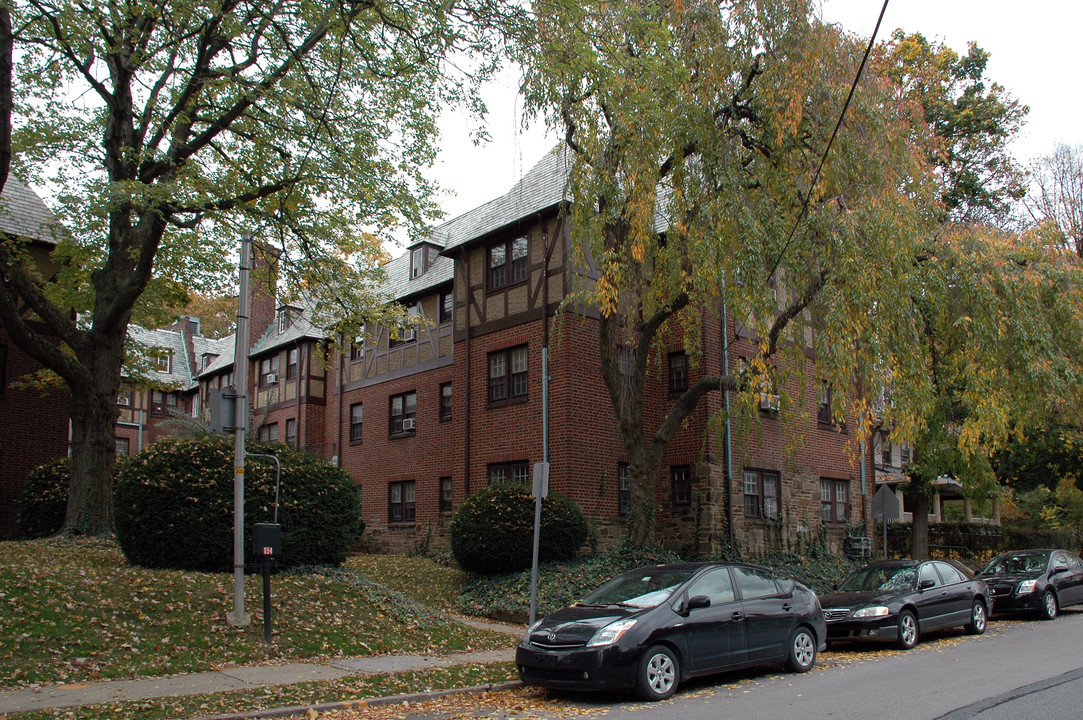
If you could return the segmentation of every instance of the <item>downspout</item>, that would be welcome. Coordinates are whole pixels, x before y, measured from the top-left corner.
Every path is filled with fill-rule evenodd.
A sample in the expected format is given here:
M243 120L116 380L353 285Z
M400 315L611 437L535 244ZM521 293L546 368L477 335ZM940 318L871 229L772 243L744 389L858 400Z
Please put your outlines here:
M342 427L343 423L342 421L344 406L345 353L341 349L345 347L345 334L340 332L338 399L338 407L336 427L336 450L335 457L337 466L341 468L343 464Z
M548 277L549 253L548 242L549 236L543 224L542 226L543 248L543 303L542 307L543 341L543 411L544 415L543 448L543 461L549 463L549 435L548 431L549 387L548 359L549 339L548 309L549 299L549 284Z
M296 449L302 449L302 445L301 438L303 437L301 417L302 407L301 397L302 393L302 379L304 375L305 366L304 357L301 351L300 338L294 343L298 353L298 366L296 382L296 441L297 445ZM288 352L287 354L287 368L288 366Z
M735 541L733 523L732 486L733 482L732 459L732 428L730 394L728 388L724 388L723 393L726 416L725 425L725 476L726 486L724 496L727 533L727 551L732 557ZM722 328L723 378L729 378L729 358L728 310L724 291L722 306Z
M471 335L470 315L469 311L470 303L469 263L464 247L459 254L463 276L465 280L466 301L464 305L465 349L466 356L465 361L465 425L464 434L465 438L464 459L464 494L469 497L471 491L470 471L471 461L471 407L472 403L471 380L471 371L472 363L470 343Z

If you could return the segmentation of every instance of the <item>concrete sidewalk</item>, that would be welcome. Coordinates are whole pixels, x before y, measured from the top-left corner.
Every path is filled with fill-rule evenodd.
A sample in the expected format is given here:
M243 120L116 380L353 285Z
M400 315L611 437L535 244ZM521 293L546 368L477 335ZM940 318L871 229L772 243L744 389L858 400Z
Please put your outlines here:
M348 677L405 672L477 663L494 663L514 660L514 649L504 649L446 655L391 655L336 659L318 662L236 667L218 671L161 677L74 684L45 685L0 692L0 716L8 713L222 692L319 681L330 681ZM461 622L491 630L520 636L525 628L464 618L456 618ZM259 716L287 715L289 708L282 712L259 712Z

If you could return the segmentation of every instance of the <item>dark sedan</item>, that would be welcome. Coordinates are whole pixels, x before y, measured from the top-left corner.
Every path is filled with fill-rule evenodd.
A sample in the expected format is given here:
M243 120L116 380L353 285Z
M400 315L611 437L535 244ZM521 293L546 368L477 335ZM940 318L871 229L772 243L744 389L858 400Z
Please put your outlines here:
M1049 620L1055 619L1061 607L1083 603L1083 561L1072 553L1062 550L1045 549L1010 552L993 557L979 575L989 586L994 612L1032 611Z
M968 633L980 634L985 631L988 614L988 589L982 580L969 577L953 565L942 561L889 560L871 564L856 570L839 585L836 593L821 597L827 626L828 640L879 640L893 642L905 650L915 646L923 633L933 629L963 625Z
M814 666L817 653L825 647L826 630L820 605L813 591L785 575L757 566L740 563L683 563L639 568L614 578L574 605L538 621L528 630L516 651L517 670L524 683L559 689L635 690L645 700L660 700L672 696L681 680L726 670L769 664L784 664L794 672L806 672Z

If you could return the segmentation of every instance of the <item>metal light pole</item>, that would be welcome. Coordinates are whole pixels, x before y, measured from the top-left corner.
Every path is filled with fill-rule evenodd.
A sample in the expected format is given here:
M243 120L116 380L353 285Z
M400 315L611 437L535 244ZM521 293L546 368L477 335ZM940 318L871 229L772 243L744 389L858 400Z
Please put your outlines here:
M234 540L234 611L226 615L229 624L237 627L250 625L251 620L244 610L244 494L245 442L248 414L247 382L248 376L247 360L249 307L248 285L251 262L251 234L246 232L241 235L241 254L239 270L240 280L236 338L234 355L235 405L234 501L235 505Z

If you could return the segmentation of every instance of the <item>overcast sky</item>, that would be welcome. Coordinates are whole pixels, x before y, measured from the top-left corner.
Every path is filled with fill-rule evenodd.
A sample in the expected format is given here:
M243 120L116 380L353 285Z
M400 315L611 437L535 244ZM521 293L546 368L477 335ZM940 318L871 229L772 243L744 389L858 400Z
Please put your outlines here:
M922 33L931 40L941 41L963 55L972 40L991 54L986 75L1031 108L1024 128L1013 150L1023 161L1049 154L1057 143L1083 145L1083 118L1079 78L1083 23L1083 3L1078 0L1032 0L1026 3L1006 0L890 0L878 38L887 38L895 28ZM444 148L433 174L443 187L456 192L442 203L449 219L503 194L557 141L539 128L521 129L521 106L516 95L517 76L509 70L491 85L485 97L491 113L486 126L493 141L479 148L464 139L469 128L463 116L446 116L442 125ZM824 17L867 39L873 31L883 0L822 0Z

